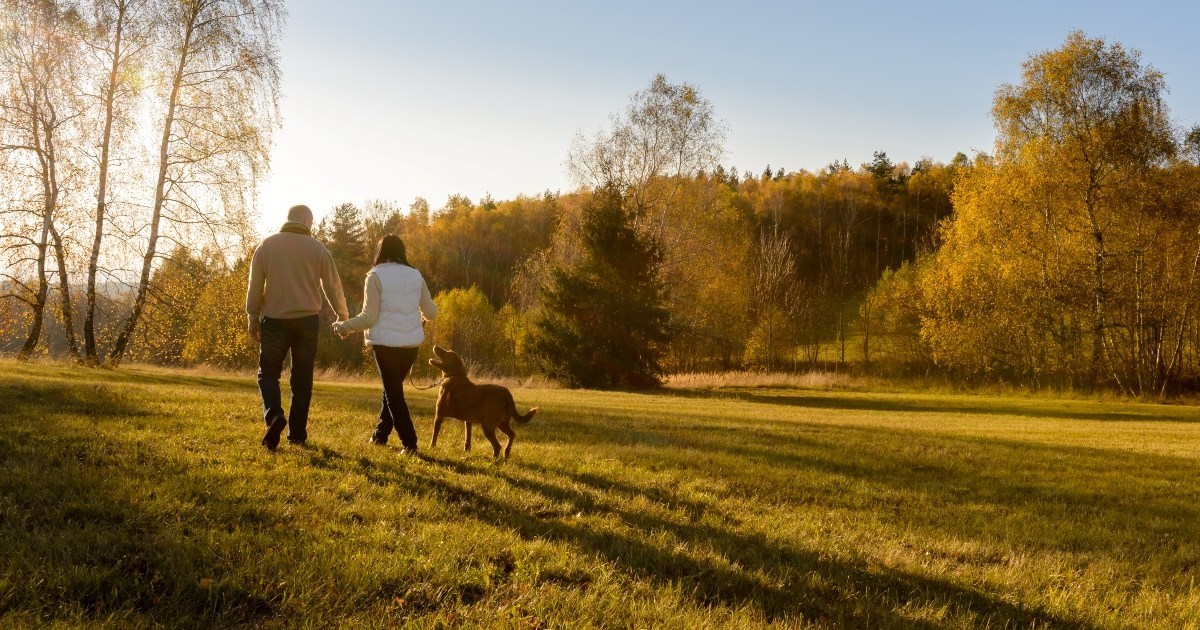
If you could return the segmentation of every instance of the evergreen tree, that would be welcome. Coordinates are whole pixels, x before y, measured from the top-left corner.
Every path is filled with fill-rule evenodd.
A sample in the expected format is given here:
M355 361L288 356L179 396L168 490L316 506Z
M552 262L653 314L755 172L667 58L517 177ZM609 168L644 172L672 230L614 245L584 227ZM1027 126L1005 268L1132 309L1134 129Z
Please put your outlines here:
M662 289L655 274L664 256L656 243L645 241L633 228L631 218L622 208L622 196L615 186L609 185L598 190L585 210L581 238L583 258L574 268L554 270L549 287L543 289L543 312L536 324L534 351L548 375L571 386L595 388L648 388L660 385L663 372L660 361L670 339L667 327L668 313L663 304Z
M330 216L322 219L313 235L323 242L330 252L340 276L350 316L356 315L363 304L363 291L366 272L370 267L370 258L372 254L366 241L364 220L361 212L355 205L347 203L336 206ZM338 340L325 324L337 318L328 305L323 303L321 316L320 341L318 348L317 362L321 365L335 365L351 368L360 367L369 361L362 349L362 333L354 333L345 340Z
M323 241L330 252L339 271L346 294L347 301L352 307L361 306L363 283L366 271L370 266L370 257L369 246L366 241L364 220L361 211L352 203L337 205L328 219L323 219L318 228L316 236Z

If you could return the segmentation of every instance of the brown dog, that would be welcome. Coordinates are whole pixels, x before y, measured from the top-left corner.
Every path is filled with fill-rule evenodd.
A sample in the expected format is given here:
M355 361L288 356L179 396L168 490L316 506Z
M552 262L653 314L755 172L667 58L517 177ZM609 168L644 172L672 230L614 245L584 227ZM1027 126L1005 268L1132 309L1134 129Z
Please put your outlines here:
M495 458L500 455L500 445L496 435L497 428L509 437L503 455L509 457L515 434L510 423L510 418L522 424L530 421L538 408L534 407L525 415L519 415L510 391L503 386L491 384L476 384L469 380L464 364L456 352L435 345L433 349L435 356L428 363L442 371L443 377L436 405L431 448L436 446L439 431L445 418L455 418L465 422L465 450L470 451L472 424L479 424L493 447Z

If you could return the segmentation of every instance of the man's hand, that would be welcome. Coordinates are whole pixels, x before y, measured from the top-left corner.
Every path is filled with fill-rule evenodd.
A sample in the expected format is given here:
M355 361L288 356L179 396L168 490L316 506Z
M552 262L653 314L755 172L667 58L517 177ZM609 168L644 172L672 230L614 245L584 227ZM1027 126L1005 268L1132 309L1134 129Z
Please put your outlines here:
M333 332L341 339L345 339L350 335L349 331L345 330L344 322L340 320L332 324Z
M256 342L261 343L261 328L252 324L249 324L247 330L250 337Z

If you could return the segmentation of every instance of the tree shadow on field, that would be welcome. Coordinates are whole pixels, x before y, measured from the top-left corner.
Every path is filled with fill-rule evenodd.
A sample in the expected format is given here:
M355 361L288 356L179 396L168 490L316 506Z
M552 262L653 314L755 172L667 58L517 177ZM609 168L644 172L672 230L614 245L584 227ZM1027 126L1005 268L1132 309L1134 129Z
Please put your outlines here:
M771 623L803 621L850 626L937 628L938 624L907 617L900 612L908 605L928 605L1005 626L1078 628L1084 626L1037 608L1026 608L990 594L942 580L896 570L880 569L787 546L756 532L737 532L737 519L708 506L668 493L659 493L658 500L687 507L686 523L627 508L633 498L645 493L639 488L593 476L564 474L548 468L516 464L521 472L507 470L507 463L478 468L458 462L429 458L430 467L377 473L389 475L418 494L431 495L463 516L512 532L529 541L557 540L658 586L674 587L700 607L723 606L735 610L751 604ZM457 484L437 469L502 479L512 488L566 508L536 513ZM680 543L664 547L639 537L597 528L576 514L611 516L638 533L665 532ZM561 475L562 482L546 480L547 471ZM586 585L591 576L582 576L573 582ZM729 527L711 525L708 520L724 521Z
M788 509L804 509L815 505L887 514L928 531L1034 549L1049 549L1073 553L1085 550L1118 557L1135 557L1147 552L1146 535L1184 542L1200 534L1200 507L1194 501L1197 463L1187 457L1078 445L1057 445L999 437L966 435L822 421L747 420L734 431L701 431L686 422L598 426L582 420L556 418L557 433L538 436L540 440L580 449L619 432L617 443L637 445L636 465L708 475L703 466L715 466L727 491ZM997 522L1013 523L1005 539L997 541ZM965 521L982 510L995 516L991 520ZM612 480L581 477L578 481L600 486ZM1138 532L1138 536L1114 535L1115 531ZM702 453L708 464L696 461Z
M924 413L946 414L952 413L1074 420L1113 421L1157 421L1181 423L1200 423L1200 414L1183 417L1177 412L1183 408L1162 406L1162 411L1170 410L1177 413L1155 413L1151 411L1099 411L1075 408L1087 404L1103 404L1074 401L1031 401L1027 404L1009 399L993 404L981 400L947 399L906 395L902 397L877 397L827 393L811 393L790 389L767 394L735 389L719 390L661 389L654 394L672 397L723 400L737 400L754 403L850 411ZM1052 404L1064 405L1069 408L1051 407Z
M217 375L193 374L182 371L166 372L137 366L117 368L102 367L94 368L70 365L66 366L39 366L28 371L22 371L19 365L15 374L26 382L60 383L64 382L87 382L90 386L123 384L166 385L184 387L228 389L257 389L256 377L252 374L241 377L233 375ZM286 368L284 379L286 383Z
M275 594L253 592L239 583L219 583L221 568L229 563L205 532L221 537L243 527L255 532L284 526L279 517L248 498L223 491L224 486L205 470L164 452L158 434L124 433L108 426L155 414L150 402L128 397L123 389L87 381L68 386L38 378L0 385L0 408L9 411L0 426L0 520L0 574L23 578L5 581L0 593L0 612L30 615L44 623L192 627L225 627L255 623L276 614ZM205 575L214 578L207 587L200 582Z
M737 459L770 461L777 472L815 471L832 478L860 482L859 497L843 495L842 500L878 500L880 496L925 497L927 504L941 507L931 513L913 513L913 520L938 529L973 534L965 524L953 522L954 515L989 506L998 519L1024 519L1025 528L1043 529L1023 543L1029 547L1054 548L1069 539L1071 551L1089 550L1106 554L1122 548L1140 554L1143 542L1111 533L1139 525L1142 532L1149 532L1148 522L1160 533L1187 539L1197 533L1195 523L1200 522L1200 510L1189 498L1185 480L1194 479L1195 463L1187 458L1078 446L1054 446L997 438L915 434L911 432L878 428L843 427L819 440L809 436L773 436L770 443L708 443L707 447ZM1072 514L1087 517L1068 525L1054 518ZM761 487L762 479L744 481L745 488Z
M103 385L88 384L71 386L55 382L23 382L14 384L6 383L0 384L0 407L6 417L29 416L42 419L58 415L73 415L94 418L109 416L138 417L150 415L149 411L140 406L129 402L124 396Z

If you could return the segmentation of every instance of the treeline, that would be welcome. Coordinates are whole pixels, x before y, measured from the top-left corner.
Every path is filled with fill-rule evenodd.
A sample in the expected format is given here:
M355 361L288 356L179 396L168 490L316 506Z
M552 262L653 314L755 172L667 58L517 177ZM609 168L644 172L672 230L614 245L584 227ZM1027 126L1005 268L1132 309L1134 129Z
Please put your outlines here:
M566 160L577 189L499 201L452 196L439 209L418 198L406 207L385 200L332 207L315 231L336 258L352 309L361 304L362 282L379 236L398 233L433 290L441 315L429 331L434 340L462 352L476 371L515 376L541 372L577 386L652 386L666 374L696 371L849 369L898 375L940 375L963 382L1008 381L1034 386L1105 387L1147 396L1194 389L1200 375L1200 326L1196 325L1200 255L1200 129L1184 130L1168 116L1163 76L1122 46L1073 32L1061 48L1030 57L1019 84L999 87L993 111L998 133L994 153L896 164L882 150L858 166L840 159L815 172L771 166L745 171L721 165L726 128L696 87L657 76L601 133L574 138ZM256 349L243 331L242 299L252 238L176 247L147 274L144 311L133 331L129 354L149 361L252 366ZM17 293L37 285L33 265L29 263L4 281L13 298L0 301L0 339L12 350L27 340L35 308ZM361 344L325 338L319 350L322 365L367 369ZM118 329L138 307L137 290L107 292L111 325ZM82 305L62 308L48 297L57 335L42 347L64 346Z
M939 247L885 276L866 302L877 325L891 334L905 361L929 364L967 381L1003 379L1032 384L1089 388L1106 387L1130 394L1157 395L1197 389L1200 372L1200 328L1196 320L1200 283L1200 128L1182 129L1172 120L1163 98L1167 88L1162 74L1120 45L1072 33L1061 48L1032 56L1024 65L1021 84L1000 86L992 112L998 132L995 156L981 155L958 178L953 195L954 217L939 228Z
M673 269L662 295L669 315L670 344L664 349L663 366L667 371L830 368L859 360L861 332L857 312L863 296L883 271L901 264L931 242L937 222L947 215L954 173L966 163L961 156L949 165L925 160L912 167L892 164L882 152L871 162L852 169L842 161L816 173L775 169L749 174L722 168L676 183L684 194L706 202L681 207L661 246ZM390 202L346 203L333 208L313 229L336 259L352 310L361 307L363 283L379 237L392 232L404 237L412 263L424 273L442 313L429 330L435 341L459 349L478 369L503 374L528 374L540 370L532 345L541 298L538 273L569 244L572 224L577 224L593 193L585 191L477 203L455 195L436 211L420 198L406 208ZM175 364L208 363L246 368L255 364L257 350L244 332L242 308L249 250L232 260L214 249L196 252L181 248L154 272L150 284L153 298L130 354L137 360ZM321 364L354 369L367 368L369 357L354 340L343 342L328 336L319 347ZM614 315L624 318L628 306L616 305Z

